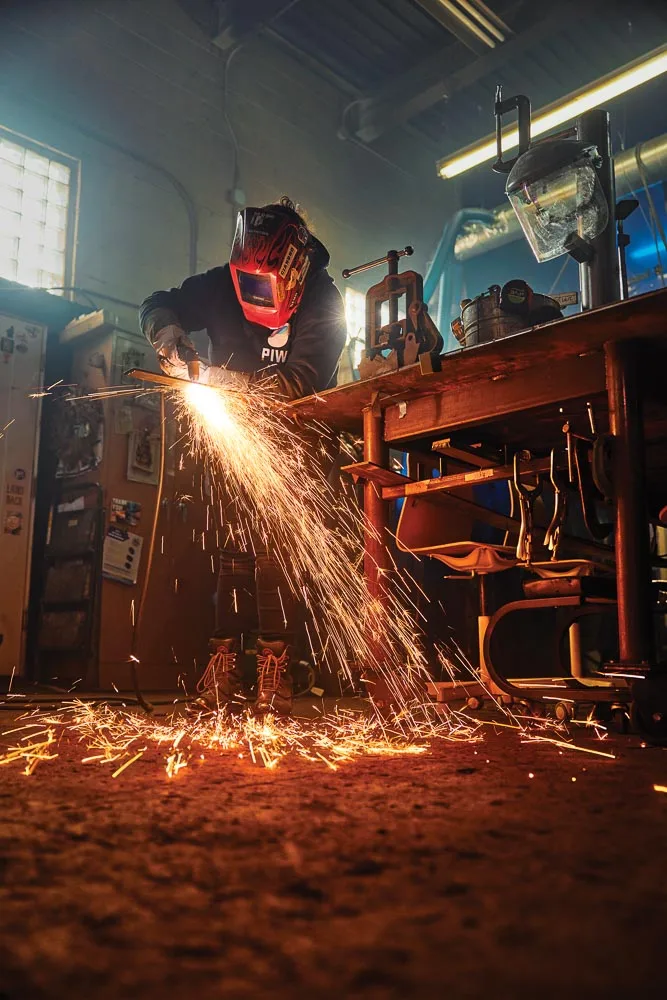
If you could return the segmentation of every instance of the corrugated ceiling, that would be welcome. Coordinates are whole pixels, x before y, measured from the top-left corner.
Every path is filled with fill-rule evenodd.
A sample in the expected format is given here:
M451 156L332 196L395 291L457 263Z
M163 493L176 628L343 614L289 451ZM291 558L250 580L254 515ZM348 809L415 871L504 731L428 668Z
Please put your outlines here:
M528 92L534 107L542 106L667 41L667 1L641 0L631 3L585 1L569 7L563 0L525 0L489 0L489 5L518 36L542 19L555 18L553 29L535 45L526 47L489 72L474 73L479 78L457 90L450 99L441 99L408 117L409 124L442 149L443 155L466 144L492 129L492 105L496 83L502 83L507 92ZM403 94L407 97L419 92L423 65L435 66L435 84L441 57L443 79L462 68L472 67L492 50L488 49L477 56L423 8L417 0L299 0L271 22L270 33L275 42L308 54L309 62L351 96L400 104ZM392 128L383 121L383 131Z

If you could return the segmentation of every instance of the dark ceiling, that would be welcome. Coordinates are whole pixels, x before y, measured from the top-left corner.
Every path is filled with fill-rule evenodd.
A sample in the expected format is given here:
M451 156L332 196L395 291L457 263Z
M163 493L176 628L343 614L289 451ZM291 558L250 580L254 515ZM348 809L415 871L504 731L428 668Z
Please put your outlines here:
M444 156L493 130L492 107L496 84L503 84L506 93L526 92L537 109L667 42L667 0L494 0L322 0L178 0L222 49L229 52L257 32L289 51L338 88L349 100L340 128L367 144L403 125L431 141Z

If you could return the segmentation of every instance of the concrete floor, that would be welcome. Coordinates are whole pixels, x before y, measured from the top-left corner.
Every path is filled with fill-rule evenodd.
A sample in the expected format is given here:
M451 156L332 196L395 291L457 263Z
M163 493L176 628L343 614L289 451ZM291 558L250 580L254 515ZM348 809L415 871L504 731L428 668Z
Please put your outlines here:
M335 772L300 760L284 760L273 773L236 758L210 759L170 780L150 760L141 760L115 781L103 767L80 765L82 746L62 742L59 759L26 778L15 764L1 769L0 1000L133 1000L206 1000L210 998L492 998L496 1000L664 998L667 921L667 795L654 792L653 783L667 784L667 751L641 747L637 738L618 737L604 745L619 755L612 761L522 742L514 732L489 730L482 745L441 743L424 757L359 759Z

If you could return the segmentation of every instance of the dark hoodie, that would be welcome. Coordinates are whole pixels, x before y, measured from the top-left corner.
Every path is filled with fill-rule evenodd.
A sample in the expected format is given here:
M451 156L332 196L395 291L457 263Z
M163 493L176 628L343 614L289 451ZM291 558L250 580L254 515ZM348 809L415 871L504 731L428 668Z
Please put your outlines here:
M248 373L256 380L275 377L280 391L290 398L297 398L335 386L339 358L346 340L346 325L342 298L326 269L330 255L321 243L315 239L316 251L301 302L287 326L275 331L246 320L236 296L228 264L185 279L180 287L154 293L143 302L140 311L141 328L151 343L164 326L174 324L189 332L205 329L210 337L209 359L211 364L223 366L232 371Z

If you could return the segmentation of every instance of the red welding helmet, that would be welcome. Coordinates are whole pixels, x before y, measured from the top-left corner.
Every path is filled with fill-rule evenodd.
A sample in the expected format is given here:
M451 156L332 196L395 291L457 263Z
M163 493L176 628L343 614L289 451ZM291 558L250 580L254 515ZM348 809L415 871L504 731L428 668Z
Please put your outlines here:
M300 303L314 248L311 236L295 212L280 205L273 205L262 208L247 208L239 213L235 237L230 258L230 269L236 293L246 320L276 330L288 322Z

